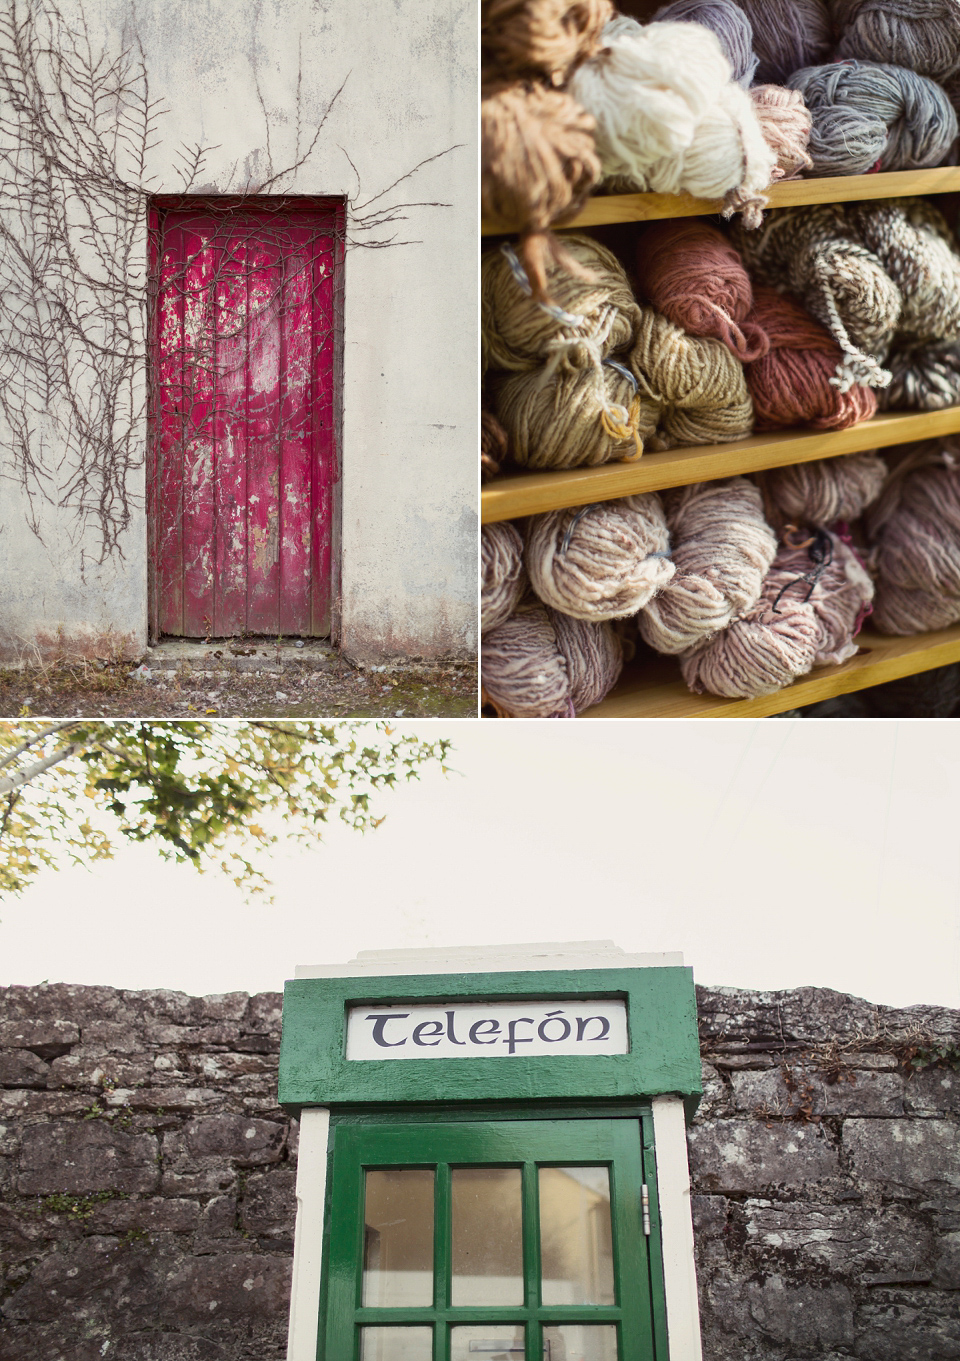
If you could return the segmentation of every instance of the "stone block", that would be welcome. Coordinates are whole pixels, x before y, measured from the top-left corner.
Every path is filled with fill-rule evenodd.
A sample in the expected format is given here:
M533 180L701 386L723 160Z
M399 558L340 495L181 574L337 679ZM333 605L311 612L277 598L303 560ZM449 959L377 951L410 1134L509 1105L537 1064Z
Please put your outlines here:
M71 1022L58 1019L23 1019L0 1020L0 1048L26 1049L43 1059L50 1059L66 1052L80 1041L80 1032L77 1026Z
M931 1068L913 1076L907 1081L905 1089L906 1112L926 1116L960 1114L960 1073L950 1068Z
M842 1285L813 1286L788 1284L779 1276L770 1276L763 1280L740 1283L718 1279L708 1292L712 1309L724 1330L742 1340L755 1339L769 1348L771 1344L790 1348L787 1352L771 1354L822 1361L825 1352L837 1347L850 1348L854 1341L854 1305L852 1293Z
M285 1320L287 1316L292 1262L287 1255L221 1254L189 1259L172 1268L165 1276L163 1294L157 1302L160 1321L176 1327L209 1325L221 1319L235 1323L248 1320L257 1324Z
M791 1067L787 1075L781 1066L762 1072L733 1072L731 1076L736 1108L743 1111L753 1111L760 1108L788 1116L802 1109L813 1115L862 1116L902 1116L904 1112L904 1078L897 1072L850 1070L837 1082L830 1083L819 1069L811 1067Z
M0 1052L0 1086L19 1088L46 1088L51 1074L51 1066L29 1049L22 1049Z
M196 1201L179 1198L154 1197L147 1199L123 1199L113 1200L94 1206L86 1225L97 1234L121 1234L142 1230L152 1235L164 1233L191 1233L197 1228L202 1212Z
M246 1183L241 1208L241 1223L246 1230L254 1235L287 1240L292 1244L296 1214L295 1185L296 1177L294 1169L284 1167L265 1173L251 1174Z
M117 1317L133 1318L154 1310L158 1284L155 1278L156 1255L153 1249L136 1244L120 1245L118 1238L90 1235L65 1251L51 1253L37 1262L29 1281L4 1302L5 1319L36 1323L56 1321L62 1325L80 1322L88 1324L110 1321Z
M220 1156L246 1167L278 1162L282 1156L286 1130L283 1124L229 1113L191 1120L183 1129L183 1139L186 1152L193 1157Z
M743 1207L747 1256L758 1266L776 1270L779 1258L824 1280L831 1276L849 1283L862 1281L866 1274L879 1272L904 1273L931 1272L936 1250L936 1237L925 1217L909 1213L901 1206L886 1206L876 1210L848 1204L748 1200Z
M866 1361L960 1361L960 1298L954 1293L920 1290L877 1292L858 1310L856 1355Z
M55 1059L51 1065L51 1087L78 1088L88 1090L102 1090L104 1082L130 1089L151 1079L154 1073L155 1054L140 1054L128 1053L121 1057L103 1053L89 1054L82 1045L79 1050Z
M254 995L249 998L247 1009L243 1021L242 1028L245 1033L255 1032L273 1034L279 1039L281 1029L282 1007L282 992L269 992Z
M31 1127L22 1145L18 1186L21 1194L86 1193L107 1190L130 1192L153 1191L159 1184L158 1141L152 1134L127 1132L103 1119L92 1119L80 1122L55 1122Z
M214 1021L240 1021L246 1014L249 1002L249 995L244 992L233 992L221 994L209 994L200 998L203 1019Z
M932 1195L939 1191L960 1189L960 1126L947 1119L914 1119L885 1120L851 1119L843 1123L842 1141L852 1174L856 1181L882 1184L887 1195L908 1194L919 1190Z
M840 1171L838 1154L821 1126L791 1122L762 1123L727 1118L689 1130L688 1140L692 1180L698 1192L714 1194L761 1194L770 1189L794 1190L814 1185L838 1176Z

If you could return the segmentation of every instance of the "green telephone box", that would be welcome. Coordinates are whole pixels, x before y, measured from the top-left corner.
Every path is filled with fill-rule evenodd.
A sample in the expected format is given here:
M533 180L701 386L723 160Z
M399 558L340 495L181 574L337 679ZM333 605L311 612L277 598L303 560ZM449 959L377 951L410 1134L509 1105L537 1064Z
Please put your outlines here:
M305 970L285 988L280 1074L280 1102L300 1119L298 1206L288 1361L700 1361L684 1120L694 1113L701 1087L692 974L672 957L633 957L596 945L493 952L491 968L476 952L408 952L363 957L340 970Z

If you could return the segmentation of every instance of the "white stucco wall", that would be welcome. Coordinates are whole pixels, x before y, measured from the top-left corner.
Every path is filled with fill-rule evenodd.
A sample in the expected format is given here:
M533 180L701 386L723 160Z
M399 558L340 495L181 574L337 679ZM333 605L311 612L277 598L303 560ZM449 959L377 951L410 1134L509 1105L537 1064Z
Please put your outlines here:
M151 154L156 193L180 193L172 155L181 143L217 144L192 192L234 194L266 175L266 128L256 82L268 114L274 169L293 161L299 50L302 55L301 108L307 136L346 77L312 157L281 189L284 193L348 196L348 232L354 241L391 235L418 243L381 249L350 245L345 268L340 573L340 642L353 658L463 655L476 649L477 287L476 9L474 0L260 0L136 0L136 26L145 54L152 93L168 108L160 122L161 145ZM37 640L46 651L59 632L68 646L122 637L134 652L146 642L146 526L142 469L128 484L137 507L118 556L98 565L91 535L78 537L72 512L25 499L14 480L0 482L0 644L7 655L29 655ZM60 0L68 21L85 13L94 45L111 46L131 24L129 0ZM373 233L349 231L360 207L421 161L447 151L376 202L378 207L402 202L451 204L406 209L402 221Z

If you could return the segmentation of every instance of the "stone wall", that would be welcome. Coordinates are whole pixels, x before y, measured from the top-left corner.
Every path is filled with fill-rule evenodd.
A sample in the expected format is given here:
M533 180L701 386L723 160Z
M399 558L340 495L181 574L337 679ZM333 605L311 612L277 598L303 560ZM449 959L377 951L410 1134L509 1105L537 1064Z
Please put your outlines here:
M206 996L57 985L0 990L0 1255L3 1265L0 1361L265 1361L284 1357L293 1227L296 1129L274 1102L280 994ZM690 1138L706 1361L839 1361L952 1361L960 1351L960 1014L931 1008L887 1009L813 988L775 994L700 989L706 1095Z

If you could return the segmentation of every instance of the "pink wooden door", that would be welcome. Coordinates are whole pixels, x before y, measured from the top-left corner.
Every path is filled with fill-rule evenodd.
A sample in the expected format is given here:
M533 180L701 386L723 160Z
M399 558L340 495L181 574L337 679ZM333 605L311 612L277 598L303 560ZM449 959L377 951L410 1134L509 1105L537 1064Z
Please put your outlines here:
M330 629L332 492L336 476L335 416L343 210L338 200L157 199L151 221L152 312L150 534L152 628L155 636L326 635Z

